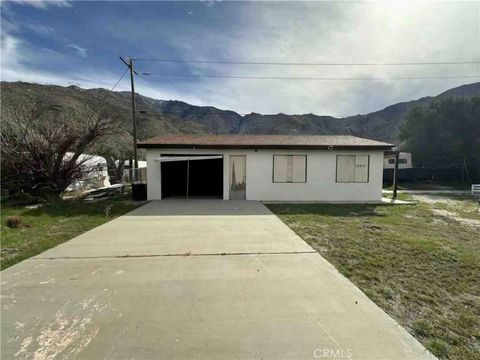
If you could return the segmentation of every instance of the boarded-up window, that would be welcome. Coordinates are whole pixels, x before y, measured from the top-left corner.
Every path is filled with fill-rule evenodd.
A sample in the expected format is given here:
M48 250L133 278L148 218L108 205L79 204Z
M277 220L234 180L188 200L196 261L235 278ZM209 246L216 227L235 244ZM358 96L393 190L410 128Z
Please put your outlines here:
M292 182L306 182L306 156L302 156L294 155L296 156L292 156Z
M337 158L336 181L340 183L350 183L354 182L365 183L369 181L369 155L338 155Z
M354 182L355 174L355 155L341 155L337 157L337 171L336 169L337 177L337 182Z
M306 182L306 155L274 155L273 160L273 182L281 182L302 183Z
M355 182L368 182L369 166L369 156L367 155L356 155L355 158Z
M274 172L273 178L274 182L287 182L287 156L278 155L274 155L273 173Z

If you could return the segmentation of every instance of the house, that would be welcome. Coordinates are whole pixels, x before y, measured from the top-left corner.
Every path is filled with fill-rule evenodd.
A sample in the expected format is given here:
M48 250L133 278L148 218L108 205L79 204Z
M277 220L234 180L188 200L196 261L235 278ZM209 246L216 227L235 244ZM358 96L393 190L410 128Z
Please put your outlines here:
M401 169L407 169L412 168L412 154L408 152L400 152L399 155L398 168ZM395 153L393 152L387 152L389 151L385 152L384 163L384 169L393 169L395 166Z
M147 177L147 191L149 201L172 197L199 197L272 201L364 202L380 202L382 195L382 182L384 151L392 149L393 145L377 141L350 136L295 136L273 135L163 135L139 143L138 147L146 150L148 172Z

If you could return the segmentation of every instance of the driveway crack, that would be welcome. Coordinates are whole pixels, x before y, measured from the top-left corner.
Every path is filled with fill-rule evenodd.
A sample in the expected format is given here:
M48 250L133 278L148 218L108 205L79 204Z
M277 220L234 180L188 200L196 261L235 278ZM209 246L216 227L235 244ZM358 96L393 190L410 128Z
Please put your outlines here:
M232 252L210 253L178 253L158 254L122 255L118 255L90 256L65 256L43 257L37 257L31 258L28 260L52 260L85 259L117 259L140 258L168 257L198 257L221 256L240 256L263 255L288 255L307 254L316 253L316 251L289 251L285 252Z

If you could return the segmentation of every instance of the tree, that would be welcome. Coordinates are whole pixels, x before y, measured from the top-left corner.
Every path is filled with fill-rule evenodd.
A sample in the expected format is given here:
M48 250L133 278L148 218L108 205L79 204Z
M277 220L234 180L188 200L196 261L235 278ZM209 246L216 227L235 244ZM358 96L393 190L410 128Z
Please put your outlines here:
M103 137L116 132L116 128L111 118L103 114L98 114L90 108L85 106L66 109L59 105L52 105L43 99L35 99L30 105L16 103L2 109L1 157L2 175L2 188L21 190L27 193L50 200L59 198L63 191L73 182L82 178L85 171L90 171L87 167L89 156L79 156L88 153L94 143Z
M413 153L416 166L435 167L452 167L462 169L463 174L473 180L480 178L480 96L470 98L448 98L432 103L428 106L415 108L408 114L407 119L400 132L400 139L404 141L404 149Z

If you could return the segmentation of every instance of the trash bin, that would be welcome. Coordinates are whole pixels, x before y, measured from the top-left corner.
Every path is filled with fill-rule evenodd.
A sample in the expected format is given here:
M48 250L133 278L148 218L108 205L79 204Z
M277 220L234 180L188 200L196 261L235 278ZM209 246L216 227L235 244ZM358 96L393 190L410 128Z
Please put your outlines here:
M132 186L132 200L135 201L143 201L147 200L147 184L143 183L133 183Z

